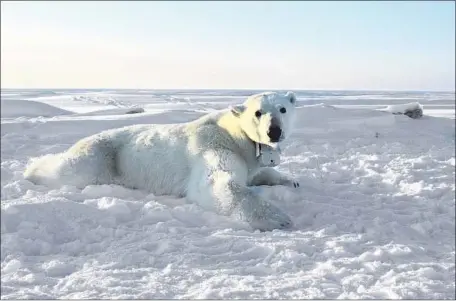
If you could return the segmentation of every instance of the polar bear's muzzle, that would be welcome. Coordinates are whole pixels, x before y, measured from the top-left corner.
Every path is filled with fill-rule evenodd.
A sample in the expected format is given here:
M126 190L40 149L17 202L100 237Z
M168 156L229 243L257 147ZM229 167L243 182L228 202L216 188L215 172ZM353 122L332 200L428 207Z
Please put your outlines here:
M279 142L280 139L282 135L282 129L277 125L271 125L268 130L267 134L270 139L271 142Z
M272 118L271 121L267 134L271 142L278 142L281 140L283 132L279 122L276 118Z

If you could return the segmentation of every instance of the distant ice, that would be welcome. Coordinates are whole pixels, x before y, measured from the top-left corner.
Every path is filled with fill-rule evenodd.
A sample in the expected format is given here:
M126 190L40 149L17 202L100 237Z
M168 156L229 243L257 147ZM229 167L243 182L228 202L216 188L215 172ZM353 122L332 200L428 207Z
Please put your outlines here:
M98 116L115 115L134 114L143 113L144 109L140 107L136 108L127 108L109 109L93 111L87 113L83 113L75 114L75 116Z

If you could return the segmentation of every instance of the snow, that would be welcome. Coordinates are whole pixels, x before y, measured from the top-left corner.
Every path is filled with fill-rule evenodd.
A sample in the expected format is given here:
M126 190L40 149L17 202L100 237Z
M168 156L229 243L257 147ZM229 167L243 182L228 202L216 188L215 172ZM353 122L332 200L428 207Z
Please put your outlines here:
M29 117L37 117L41 116L46 117L50 117L71 114L72 112L62 109L43 103L34 101L16 100L2 99L1 100L1 118L6 118Z
M28 158L64 150L78 139L103 130L131 124L185 122L208 112L240 102L255 91L188 91L70 90L40 91L2 90L1 163L1 274L2 299L94 298L147 299L221 299L240 298L305 299L312 298L455 299L455 93L381 92L297 92L299 109L295 134L282 147L281 165L277 168L300 181L300 188L276 187L255 187L257 191L278 205L292 217L296 227L289 231L260 232L251 230L247 224L206 211L182 198L159 196L114 185L91 185L81 190L68 185L55 189L32 184L22 178ZM382 112L386 106L412 103L422 104L424 116L419 119ZM144 108L144 113L124 114L132 108Z

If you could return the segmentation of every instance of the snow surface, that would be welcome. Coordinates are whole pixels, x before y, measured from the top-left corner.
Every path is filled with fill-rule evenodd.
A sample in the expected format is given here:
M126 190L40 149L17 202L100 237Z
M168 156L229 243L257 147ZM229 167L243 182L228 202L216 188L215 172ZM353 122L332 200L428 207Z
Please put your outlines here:
M2 99L1 100L1 108L6 108L5 110L1 109L1 118L6 118L29 117L37 117L41 116L45 117L49 117L72 114L73 113L44 103L33 101Z
M22 174L29 158L53 152L63 151L80 138L103 130L131 124L184 122L242 100L257 91L230 91L28 90L2 90L1 163L1 299L104 298L191 299L314 298L455 299L455 106L454 93L296 91L299 105L296 132L282 147L282 164L277 168L299 179L302 188L274 187L255 187L259 192L283 208L292 218L297 227L291 231L258 232L251 230L248 225L204 210L179 198L154 195L113 185L89 186L81 190L68 186L52 189L23 180ZM423 107L424 116L419 119L377 111L390 105L405 104L418 101ZM125 114L129 108L143 108L145 113Z

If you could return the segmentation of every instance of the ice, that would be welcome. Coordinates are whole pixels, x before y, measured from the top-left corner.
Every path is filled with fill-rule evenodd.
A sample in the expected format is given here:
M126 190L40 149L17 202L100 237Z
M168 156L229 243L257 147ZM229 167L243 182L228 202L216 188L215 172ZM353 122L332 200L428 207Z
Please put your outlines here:
M299 189L284 187L254 187L256 191L279 206L291 216L296 227L291 231L254 232L247 224L205 210L183 198L160 196L115 185L90 185L81 190L71 186L52 188L33 184L23 179L22 174L29 158L64 150L80 138L108 129L133 124L183 122L242 101L248 95L260 91L148 90L2 90L1 151L1 281L2 299L145 299L251 299L255 298L290 299L328 298L447 299L455 299L455 93L392 92L296 91L299 109L295 133L282 146L282 159L278 169L296 178L302 184ZM424 116L418 120L392 113L403 112L417 104L422 107ZM131 110L138 110L138 114L126 114Z

